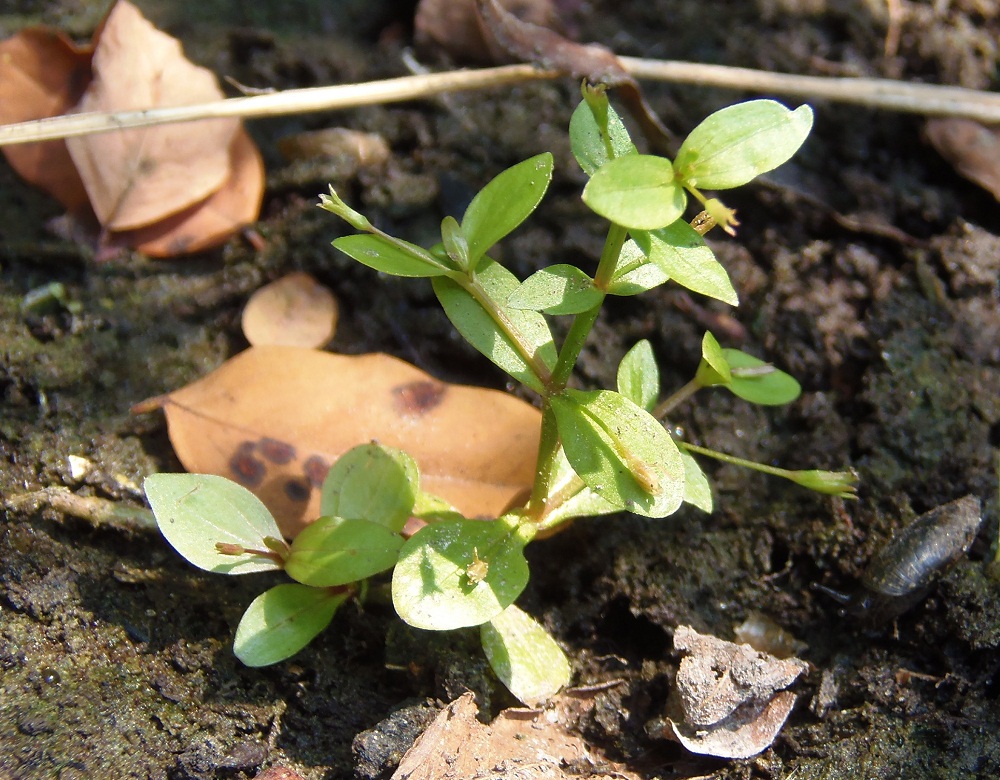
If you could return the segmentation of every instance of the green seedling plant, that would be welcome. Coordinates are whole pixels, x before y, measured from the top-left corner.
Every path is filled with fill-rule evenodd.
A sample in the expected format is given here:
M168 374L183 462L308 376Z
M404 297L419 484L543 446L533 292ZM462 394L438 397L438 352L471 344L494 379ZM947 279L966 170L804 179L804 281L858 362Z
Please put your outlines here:
M569 125L572 153L589 178L582 200L610 224L594 275L573 265L552 265L521 281L487 253L534 212L554 175L552 154L542 153L503 171L474 197L460 221L448 215L441 224L441 242L426 249L383 232L331 190L320 205L360 232L336 239L333 246L359 262L385 274L428 279L452 324L477 350L539 397L542 419L535 478L529 501L491 520L470 519L420 489L418 466L403 452L367 443L348 452L335 464L322 488L321 517L289 543L283 540L272 517L252 494L220 477L165 473L147 478L146 492L165 537L179 552L201 568L232 575L281 568L294 582L273 587L251 604L236 631L235 652L249 666L275 663L297 652L328 624L339 605L365 596L368 581L391 571L391 599L400 619L422 630L479 628L483 649L500 680L524 702L545 698L569 682L571 669L564 653L543 627L514 604L530 579L524 548L535 538L558 530L573 518L626 511L652 518L668 517L685 501L707 512L714 506L709 482L693 455L715 457L781 476L821 492L852 498L856 478L849 472L779 470L676 440L663 421L674 408L705 388L721 387L751 403L780 406L797 398L801 387L790 375L744 352L722 348L711 332L704 335L700 365L690 383L661 400L659 371L650 342L641 340L620 361L616 389L578 390L566 385L607 295L632 297L669 281L736 306L739 300L726 272L702 237L714 225L732 233L737 223L734 212L702 191L735 188L787 161L799 148L812 128L812 113L808 105L792 110L770 100L747 101L713 113L685 139L674 159L639 153L601 87L587 87ZM572 315L566 338L557 346L545 315ZM683 216L692 198L702 211L689 223Z

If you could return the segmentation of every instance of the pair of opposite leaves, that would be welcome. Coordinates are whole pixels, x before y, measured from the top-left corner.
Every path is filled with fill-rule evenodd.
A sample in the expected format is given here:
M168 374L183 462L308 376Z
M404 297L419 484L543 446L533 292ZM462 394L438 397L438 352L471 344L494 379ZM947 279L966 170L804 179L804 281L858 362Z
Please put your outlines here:
M92 209L105 233L106 244L130 246L157 257L198 251L221 242L240 227L257 219L263 193L264 171L260 153L237 119L217 119L88 135L62 140L4 147L4 153L14 169L29 182L45 190L78 216ZM66 112L117 111L193 104L221 99L223 95L213 74L185 59L179 41L155 29L132 4L119 0L108 13L88 47L76 47L60 32L44 28L27 29L0 44L0 122L10 123L59 115Z

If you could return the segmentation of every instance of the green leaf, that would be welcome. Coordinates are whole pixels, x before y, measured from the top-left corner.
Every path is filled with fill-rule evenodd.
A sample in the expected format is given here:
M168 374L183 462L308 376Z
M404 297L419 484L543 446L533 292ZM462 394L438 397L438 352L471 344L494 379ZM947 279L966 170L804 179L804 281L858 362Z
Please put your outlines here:
M614 223L627 228L649 230L669 225L682 216L686 203L686 192L675 179L672 164L665 158L650 155L634 154L608 161L594 173L583 192L583 200L593 211Z
M393 574L392 597L396 611L403 620L414 627L433 630L449 630L481 624L495 617L510 605L524 589L530 572L522 550L535 530L528 524L520 524L517 517L504 516L493 521L458 520L438 522L424 527L404 544Z
M519 226L535 209L542 199L551 180L553 169L553 156L547 152L524 161L500 173L475 196L463 216L461 227L468 243L469 269L478 268L478 262L492 246Z
M470 266L468 242L457 220L450 216L446 216L442 221L441 229L442 237L442 245L448 257L461 269L468 270Z
M587 175L591 176L609 159L607 140L606 136L610 136L610 143L614 158L622 157L637 152L620 117L608 103L606 95L602 93L592 98L598 103L599 119L595 117L595 113L586 100L582 101L575 110L571 118L569 129L571 148L576 160Z
M644 339L635 344L626 354L619 365L617 373L617 386L620 393L633 402L650 413L656 405L660 390L659 371L653 352L651 343Z
M738 297L725 268L717 259L702 237L685 221L681 219L668 226L650 232L651 246L648 259L658 266L670 279L694 292L714 298L734 306L738 305Z
M348 594L333 592L327 589L318 589L295 583L288 583L273 587L256 598L244 613L236 632L234 643L234 653L241 662L250 667L266 666L287 659L303 648L329 624L340 605L348 598Z
M463 515L453 506L442 498L432 494L420 491L417 496L412 512L412 516L429 523L444 520L464 519Z
M549 372L554 368L557 356L555 344L547 323L542 315L536 312L513 309L502 305L519 286L516 276L487 256L481 262L474 277L488 298L498 306L495 310L488 310L473 294L451 279L440 277L433 280L433 288L447 316L466 340L495 364L514 378L539 393L545 393L545 386L516 344L500 326L498 320L518 334L518 342L524 345Z
M635 240L627 240L618 258L612 280L607 289L608 294L623 296L639 294L669 281L669 277L656 265L650 262ZM649 232L637 231L640 236L648 238Z
M576 472L592 490L616 507L650 517L664 517L676 511L683 499L684 484L683 467L677 447L667 432L649 413L619 393L604 390L588 391L567 390L550 399L560 437L568 460Z
M321 517L305 527L293 541L285 565L286 573L293 579L305 585L316 587L331 587L359 581L390 569L396 563L404 538L383 525L363 519L343 519L335 517Z
M382 235L360 234L342 237L333 241L333 246L357 261L373 269L392 275L406 277L435 277L456 272L427 250L399 239L390 238Z
M545 528L553 528L569 519L580 517L594 517L621 511L621 507L613 505L593 491L575 472L566 457L564 448L560 447L557 452L549 489L549 496L560 496L560 502L547 502L544 523Z
M515 605L511 605L491 621L480 626L482 646L494 672L515 697L528 706L551 697L568 684L572 673L568 658L546 629Z
M241 574L280 569L281 565L272 558L253 554L221 554L215 546L218 542L252 550L268 551L268 540L280 540L282 535L271 513L258 498L244 487L221 476L198 474L152 474L144 480L144 489L161 532L171 546L181 555L197 567L216 573Z
M411 514L419 489L419 476L417 464L410 456L399 450L372 443L354 447L338 459L325 478L321 491L320 514L348 519L364 519L381 525L395 532L400 532Z
M783 405L795 400L801 393L801 386L792 376L771 366L764 361L734 349L722 349L723 354L731 369L732 379L726 386L732 393L745 400L762 405Z
M713 510L713 498L710 484L704 472L694 457L681 449L681 456L685 473L685 482L684 501L710 514Z
M711 332L706 331L702 344L702 361L696 373L696 380L701 387L706 387L730 383L732 379L730 367L723 350Z
M576 314L589 310L600 304L604 297L604 293L593 286L593 279L577 267L567 264L557 264L540 270L529 277L511 294L506 303L511 308L545 312L553 315Z
M678 179L693 187L719 190L741 186L759 175L774 169L792 157L806 139L812 127L813 115L809 106L803 105L793 111L772 100L754 100L727 107L710 115L687 136L677 155L674 166Z

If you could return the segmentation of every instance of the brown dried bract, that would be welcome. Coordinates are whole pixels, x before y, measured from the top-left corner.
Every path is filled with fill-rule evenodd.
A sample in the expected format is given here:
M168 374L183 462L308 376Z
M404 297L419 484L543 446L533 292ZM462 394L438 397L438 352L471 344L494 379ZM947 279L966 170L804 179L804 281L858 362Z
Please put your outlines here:
M987 127L973 120L956 118L929 119L925 126L925 136L934 148L964 177L989 191L1000 201L1000 129L993 127Z
M796 697L785 689L809 667L799 659L780 659L754 650L747 645L739 645L699 633L687 626L678 626L674 636L674 648L684 654L677 674L676 685L668 705L668 716L675 737L691 752L726 758L747 758L763 751L773 742L793 707Z

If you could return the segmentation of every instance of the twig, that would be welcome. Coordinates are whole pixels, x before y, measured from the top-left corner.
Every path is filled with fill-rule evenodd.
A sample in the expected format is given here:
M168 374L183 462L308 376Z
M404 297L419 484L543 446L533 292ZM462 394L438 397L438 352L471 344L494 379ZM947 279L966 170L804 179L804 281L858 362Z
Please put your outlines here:
M551 80L563 76L558 72L521 64L500 67L415 75L374 82L293 90L185 106L110 113L83 113L0 126L0 146L171 123L227 117L251 118L335 110L418 99L446 93L503 86L535 80ZM638 79L698 85L857 104L873 108L930 115L963 117L986 122L1000 122L1000 94L962 88L904 82L886 79L832 78L775 73L727 66L621 57L625 69Z
M6 502L6 507L9 511L36 512L45 507L86 521L97 527L110 526L140 531L155 531L157 527L153 513L145 508L135 507L94 496L80 496L73 493L66 487L54 486L33 492L14 496Z

